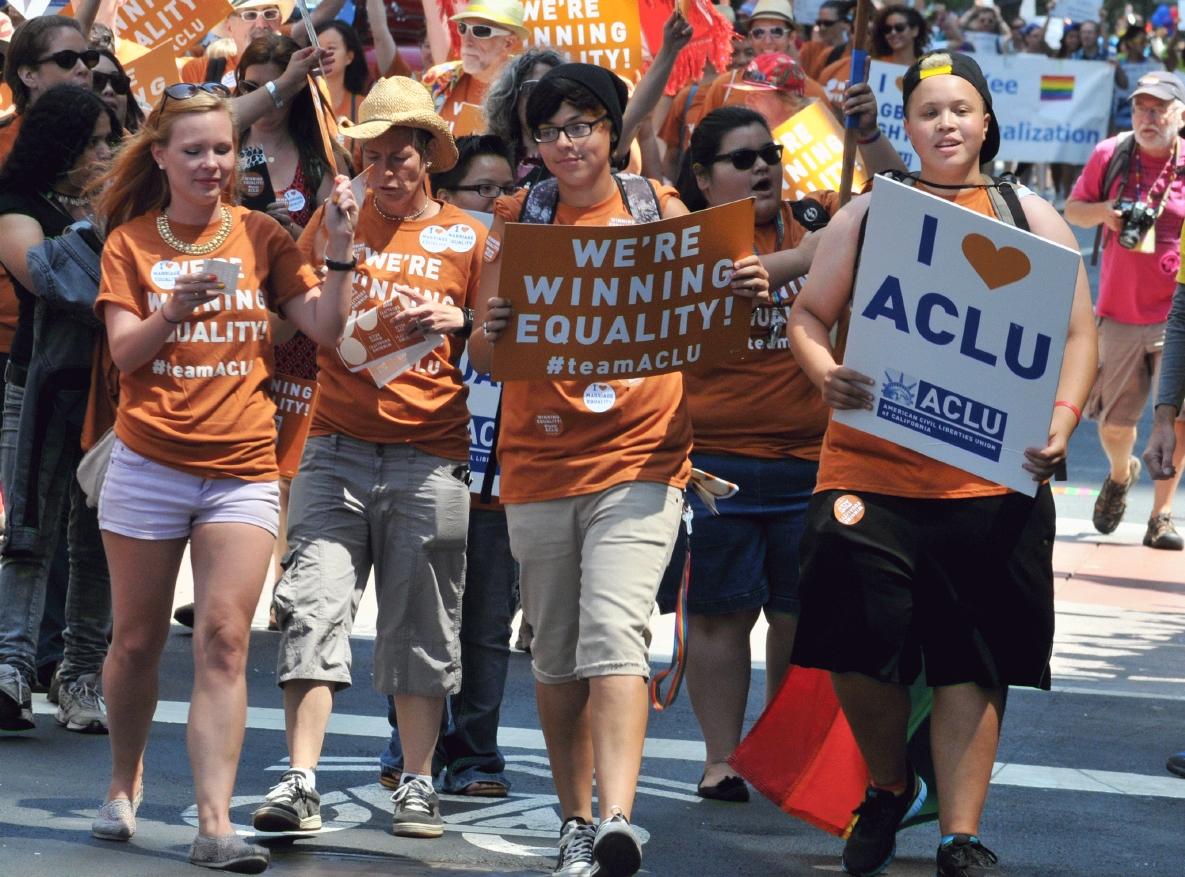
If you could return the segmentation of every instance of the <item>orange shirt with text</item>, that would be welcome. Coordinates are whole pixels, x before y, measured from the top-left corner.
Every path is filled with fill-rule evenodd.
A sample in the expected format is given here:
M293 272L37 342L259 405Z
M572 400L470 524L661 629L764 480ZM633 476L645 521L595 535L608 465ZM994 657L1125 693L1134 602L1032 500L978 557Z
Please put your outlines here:
M206 257L184 257L164 242L156 226L157 210L117 227L107 239L102 256L102 277L95 311L102 317L106 304L117 305L146 320L168 300L176 275L201 272L205 258L239 262L240 274L236 289L228 289L187 316L150 360L121 378L115 433L133 451L166 466L204 478L234 477L250 481L277 480L275 407L268 389L274 373L273 343L267 314L320 284L313 270L306 264L291 237L274 219L260 212L234 206L232 231L225 242ZM193 244L213 239L220 225L216 222L204 227L171 224L174 235Z
M784 334L772 349L767 348L770 308L754 308L748 354L743 362L722 364L706 372L685 372L684 383L693 426L696 451L705 453L779 459L792 456L817 461L830 414L819 391L798 365ZM806 235L806 229L794 219L789 202L782 202L780 210L784 232L780 250L795 249ZM755 227L755 248L763 256L778 251L776 222ZM822 190L809 195L832 215L839 210L838 194ZM789 284L791 295L796 295L805 280L805 276ZM785 316L789 317L790 304L782 307Z
M825 435L816 492L837 489L860 491L912 498L937 499L971 498L1009 493L1010 489L894 443L831 420ZM953 199L954 203L984 215L996 218L989 197L983 187L959 191Z
M465 341L446 334L444 343L380 389L365 370L351 374L335 348L318 348L320 394L310 435L344 434L364 441L387 444L408 443L425 452L454 460L468 460L470 447L468 393L458 366ZM447 304L472 308L475 300L486 236L485 227L456 206L440 202L441 211L430 218L401 222L386 220L375 211L371 194L361 210L355 236L355 252L358 262L352 277L352 313L379 306L396 294L394 284L407 286ZM318 234L324 220L324 207L316 212L299 240L299 248L313 265L323 266L325 233ZM440 232L460 226L473 232L451 237L465 241L459 251L450 245L440 250Z
M510 504L592 494L629 481L648 481L684 487L690 475L691 423L684 396L682 374L675 373L653 377L620 381L594 378L568 381L507 381L503 387L501 432L497 459L501 467L501 501ZM555 225L605 226L631 220L618 190L606 200L589 208L557 207ZM509 222L517 222L527 193L524 189L511 198L498 198L493 211ZM662 208L677 194L674 189L653 182ZM599 393L594 407L585 404L586 393L595 382L610 389ZM612 402L605 408L606 398L612 393Z

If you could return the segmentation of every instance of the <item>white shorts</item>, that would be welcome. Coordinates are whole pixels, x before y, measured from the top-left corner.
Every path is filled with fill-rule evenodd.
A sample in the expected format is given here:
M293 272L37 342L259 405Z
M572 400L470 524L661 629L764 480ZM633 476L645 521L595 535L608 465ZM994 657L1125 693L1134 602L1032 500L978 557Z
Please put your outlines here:
M251 482L236 478L206 479L171 468L139 455L117 440L113 448L107 476L100 495L98 513L100 529L137 539L156 541L189 537L195 525L213 523L244 523L261 527L276 536L279 528L279 481Z

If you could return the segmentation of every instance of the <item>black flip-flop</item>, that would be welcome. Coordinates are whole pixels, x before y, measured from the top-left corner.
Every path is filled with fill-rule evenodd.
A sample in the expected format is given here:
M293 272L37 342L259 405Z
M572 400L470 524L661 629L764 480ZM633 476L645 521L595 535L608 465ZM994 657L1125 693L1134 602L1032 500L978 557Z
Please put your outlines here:
M745 782L740 776L730 776L711 786L704 786L702 777L696 791L699 796L706 799L721 801L729 803L748 803L750 799L749 791Z

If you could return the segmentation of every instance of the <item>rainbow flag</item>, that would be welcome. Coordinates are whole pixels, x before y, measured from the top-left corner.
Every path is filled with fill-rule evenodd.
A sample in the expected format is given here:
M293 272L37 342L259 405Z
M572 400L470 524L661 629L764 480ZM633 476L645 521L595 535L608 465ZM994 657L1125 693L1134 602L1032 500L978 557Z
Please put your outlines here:
M1071 100L1073 95L1074 76L1056 75L1041 75L1040 100Z

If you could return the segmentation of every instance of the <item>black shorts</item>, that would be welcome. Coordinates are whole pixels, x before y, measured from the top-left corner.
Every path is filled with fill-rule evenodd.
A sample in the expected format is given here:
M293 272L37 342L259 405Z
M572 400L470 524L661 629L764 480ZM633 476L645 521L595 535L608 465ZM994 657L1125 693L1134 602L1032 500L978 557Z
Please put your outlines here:
M923 669L929 686L975 683L988 689L1012 684L1049 690L1054 621L1052 557L1056 520L1051 491L1045 484L1034 498L1017 493L969 499L918 499L835 490L818 493L812 499L802 540L801 611L792 657L793 664L839 672L857 672L880 681L911 684ZM857 495L864 505L863 516L848 525L837 519L836 500L846 495Z

